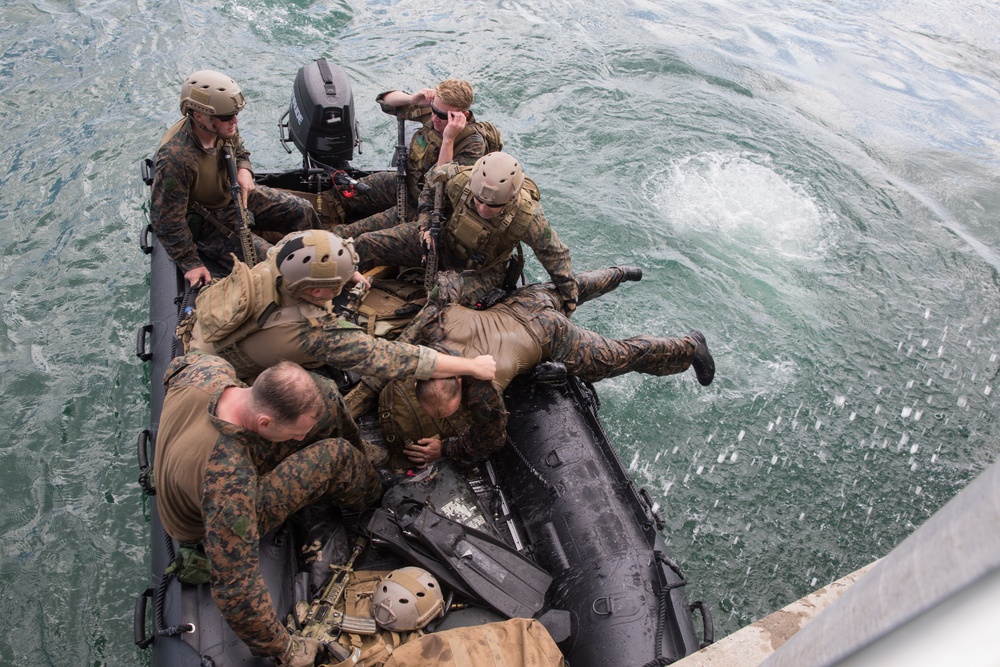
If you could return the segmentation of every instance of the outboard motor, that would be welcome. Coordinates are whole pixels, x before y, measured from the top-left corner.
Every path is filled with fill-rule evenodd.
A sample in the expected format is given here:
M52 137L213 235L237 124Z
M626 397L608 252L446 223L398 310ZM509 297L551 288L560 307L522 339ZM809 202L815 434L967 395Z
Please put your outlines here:
M299 69L294 85L289 109L279 121L280 141L288 153L292 152L287 143L292 142L303 156L303 164L307 169L319 167L332 171L346 168L353 157L354 147L360 145L359 135L350 83L345 71L341 67L331 64L324 58L320 58Z

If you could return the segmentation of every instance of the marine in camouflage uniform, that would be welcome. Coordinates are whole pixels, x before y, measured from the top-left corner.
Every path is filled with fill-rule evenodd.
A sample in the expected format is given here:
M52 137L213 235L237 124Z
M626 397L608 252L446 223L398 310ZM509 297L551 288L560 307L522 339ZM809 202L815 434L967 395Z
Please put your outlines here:
M450 164L436 170L432 179L444 184L442 213L444 220L437 243L439 283L462 282L463 305L471 305L488 292L504 283L508 262L519 242L527 244L553 280L562 298L564 311L572 313L577 301L577 288L573 278L570 252L545 217L537 187L522 174L519 164L506 153L491 153L478 161L472 168ZM356 249L361 259L359 270L364 271L379 265L420 266L423 260L422 235L430 229L435 200L435 182L428 181L420 195L417 221L399 225L391 229L363 234L355 239ZM495 163L514 164L517 176L497 185L488 168Z
M152 228L169 255L183 274L207 264L228 274L232 267L231 254L243 255L237 231L238 216L229 193L230 182L222 148L227 143L233 152L238 172L246 169L252 178L250 155L236 129L237 115L244 105L242 94L234 81L216 72L202 71L191 75L181 91L181 112L186 116L175 123L161 139L156 154L150 213ZM246 205L253 218L255 231L287 232L321 227L318 215L308 201L258 184L249 194ZM195 131L196 112L213 124L206 132L215 131L215 146L206 149ZM223 95L214 89L211 95L198 90L199 74L207 80L222 79L229 88ZM254 234L253 240L259 256L263 256L270 244ZM226 228L225 232L201 215L206 210ZM217 124L215 118L230 118ZM222 131L233 134L224 139Z
M377 96L376 101L384 112L400 120L418 121L422 125L413 135L407 152L406 173L407 211L414 211L425 182L425 174L438 164L453 161L464 166L471 166L486 153L486 143L470 107L473 100L472 87L467 81L449 79L441 82L435 89L424 89L412 95L398 91L386 91ZM397 172L387 171L374 173L359 180L370 188L367 192L343 200L344 210L353 218L362 217L354 223L333 230L344 238L355 238L367 232L391 228L400 223L397 208ZM447 160L440 160L443 152Z
M446 286L440 286L413 325L422 341L457 354L492 354L497 362L497 376L491 383L462 377L462 406L469 429L442 441L442 454L460 460L476 462L486 459L503 446L507 414L503 407L502 392L515 376L529 371L544 360L563 362L569 373L591 382L632 372L662 376L684 372L694 364L700 384L708 385L714 375L714 364L702 334L696 330L680 339L645 335L621 340L606 337L577 325L562 312L562 298L552 283L533 285L515 291L506 301L480 312L459 305L464 299L459 283ZM625 280L636 280L641 274L638 269L612 267L575 275L581 302L600 296L615 288ZM414 383L397 380L383 391L383 404L387 392L396 392L395 400ZM398 424L394 432L391 427L387 433L395 438L416 440L404 425Z
M227 362L213 355L191 354L173 360L165 373L166 395L156 441L154 470L158 508L166 533L183 544L202 543L211 565L211 593L225 620L256 656L278 656L289 651L291 637L277 616L259 567L259 537L280 526L292 513L324 497L346 508L360 509L376 501L382 489L377 474L362 452L359 430L347 412L336 385L324 377L308 374L304 380L314 382L323 408L306 423L316 422L304 439L273 442L244 427L218 418L220 401L227 388L245 388Z

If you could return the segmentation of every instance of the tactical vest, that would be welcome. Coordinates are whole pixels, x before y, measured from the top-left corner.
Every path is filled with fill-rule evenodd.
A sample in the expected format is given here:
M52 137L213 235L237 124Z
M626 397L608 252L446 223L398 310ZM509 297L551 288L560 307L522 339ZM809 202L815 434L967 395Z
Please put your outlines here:
M458 259L462 265L444 267L450 269L471 269L481 273L510 258L514 249L524 236L533 219L536 204L540 199L540 193L535 183L527 176L516 201L502 210L500 214L488 220L479 216L476 210L470 185L471 168L463 168L447 183L446 194L452 206L453 213L441 229L445 248Z
M236 261L232 273L211 285L198 295L193 316L178 326L178 337L184 344L186 352L201 351L222 357L235 367L237 377L252 377L279 360L289 360L308 368L320 367L324 362L307 356L299 343L301 323L307 321L319 328L321 318L333 315L329 310L303 302L299 302L281 294L278 288L278 274L271 261L262 262L251 269L242 262Z
M222 159L220 153L216 148L211 151L200 150L198 154L198 167L189 194L190 200L198 203L212 211L223 209L231 204L231 199L228 188L229 184L226 169L220 161ZM186 116L173 125L161 139L159 146L161 147L181 132L185 132L189 120ZM198 142L196 137L191 141Z
M369 335L390 340L395 340L426 303L425 291L422 285L389 279L374 279L372 283L372 287L358 309L358 323Z
M462 405L457 412L448 418L436 419L429 416L420 406L415 393L415 379L410 378L390 381L379 396L379 419L382 432L390 454L389 467L393 469L404 469L414 466L405 455L404 449L407 442L416 442L422 438L437 437L442 440L459 435L469 430L470 422L466 408Z
M411 203L415 204L418 200L425 183L425 176L427 171L437 164L443 137L433 129L429 121L414 135L409 149L407 163L407 190ZM457 155L462 149L464 142L472 135L478 133L478 125L474 123L468 123L454 140L454 151Z

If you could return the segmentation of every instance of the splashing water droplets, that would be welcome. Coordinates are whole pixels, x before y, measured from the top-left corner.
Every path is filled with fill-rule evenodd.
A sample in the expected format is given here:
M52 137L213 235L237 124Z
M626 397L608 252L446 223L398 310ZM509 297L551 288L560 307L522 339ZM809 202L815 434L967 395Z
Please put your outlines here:
M830 214L822 210L809 192L799 184L788 181L774 170L767 155L708 152L678 159L664 172L652 175L646 185L651 201L680 232L690 230L702 234L710 228L733 241L732 245L765 254L775 254L794 259L812 259L823 256L827 242L823 235L831 233Z

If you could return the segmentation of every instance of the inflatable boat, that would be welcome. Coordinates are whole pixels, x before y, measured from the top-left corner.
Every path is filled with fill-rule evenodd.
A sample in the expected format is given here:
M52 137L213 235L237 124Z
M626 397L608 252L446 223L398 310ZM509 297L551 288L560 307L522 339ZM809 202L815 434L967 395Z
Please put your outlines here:
M407 565L421 565L422 552L393 541L401 520L400 501L439 507L465 506L462 520L473 534L472 515L517 562L523 561L539 595L537 602L484 600L457 580L441 579L451 609L432 631L517 617L539 617L572 667L667 665L712 642L713 630L707 605L687 600L684 574L671 556L661 532L664 522L649 495L632 482L599 420L599 401L595 388L550 366L543 372L519 376L504 394L510 415L506 447L492 460L461 473L444 462L390 488L380 508L342 517L346 553L359 534L371 541L354 568L385 570ZM137 328L136 355L150 366L150 423L138 436L139 482L149 496L151 573L148 585L135 599L134 635L137 647L152 650L152 665L269 666L271 660L255 658L226 624L212 599L208 585L183 584L166 572L180 546L166 534L159 519L155 489L151 486L152 454L165 392L161 379L170 360L182 351L174 333L179 312L188 306L182 277L149 227L142 231L140 246L150 259L150 320ZM259 182L320 197L328 188L350 183L366 173L349 166L358 135L349 83L342 69L321 59L302 67L296 79L289 112L281 122L283 143L293 143L304 157L301 168L257 174ZM297 532L286 525L261 539L261 568L280 619L292 613L298 600L309 599L308 573L299 570ZM364 438L380 440L377 415L366 414L358 420ZM341 373L344 391L358 379ZM144 163L144 178L151 183L149 162Z

